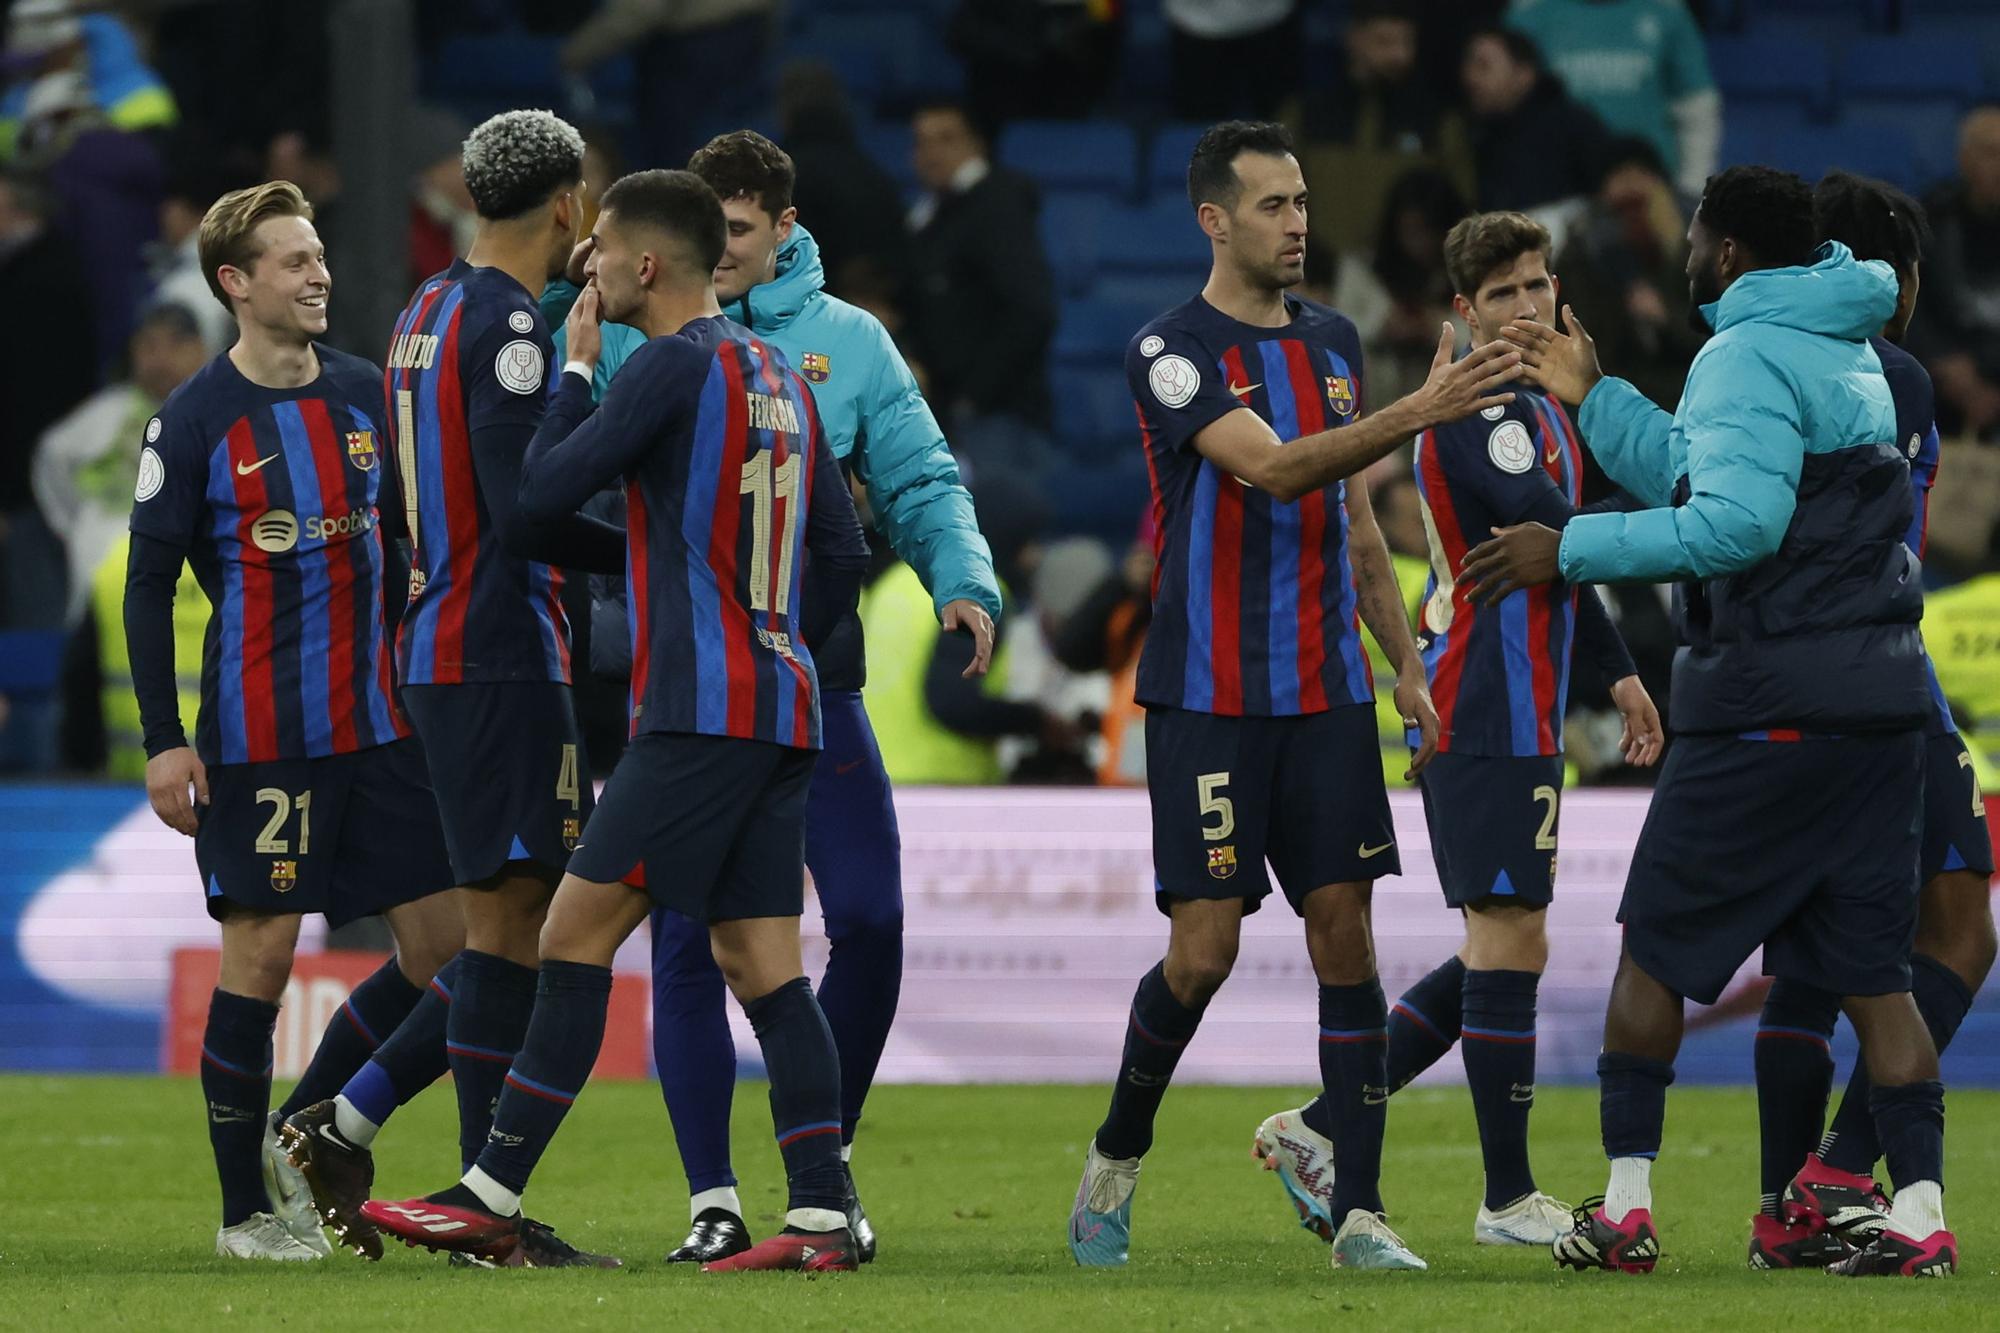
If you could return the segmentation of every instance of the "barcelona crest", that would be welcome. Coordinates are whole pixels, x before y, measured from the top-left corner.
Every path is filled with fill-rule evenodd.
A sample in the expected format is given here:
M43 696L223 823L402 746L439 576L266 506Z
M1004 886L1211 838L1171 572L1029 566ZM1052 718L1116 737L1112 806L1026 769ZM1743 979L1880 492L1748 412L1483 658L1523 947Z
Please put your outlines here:
M1345 376L1328 376L1325 380L1329 404L1335 413L1342 416L1351 415L1355 408L1355 403L1351 379Z
M569 851L575 851L581 842L581 818L567 817L563 821L562 836L565 849Z
M811 383L820 384L827 382L830 376L830 361L826 354L808 352L802 354L800 364L801 375Z
M1234 844L1212 847L1208 849L1208 872L1214 879L1223 880L1233 877L1237 869L1237 858Z
M289 859L281 859L272 861L270 876L270 884L273 891L280 894L288 892L297 885L297 861Z
M365 471L372 470L376 465L378 457L373 432L366 430L348 432L346 436L347 457L358 469Z

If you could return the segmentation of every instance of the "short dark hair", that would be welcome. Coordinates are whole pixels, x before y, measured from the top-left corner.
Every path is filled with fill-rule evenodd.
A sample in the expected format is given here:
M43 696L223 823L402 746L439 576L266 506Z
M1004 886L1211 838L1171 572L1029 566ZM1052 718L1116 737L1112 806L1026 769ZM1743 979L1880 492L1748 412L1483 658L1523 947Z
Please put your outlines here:
M1819 239L1844 243L1859 260L1883 260L1902 273L1916 269L1932 241L1924 208L1905 192L1885 182L1843 171L1834 171L1822 178L1813 191L1814 220Z
M1464 47L1468 49L1473 42L1482 38L1490 38L1499 42L1512 60L1541 72L1545 69L1545 62L1539 46L1532 38L1513 28L1493 24L1477 28L1466 36Z
M548 201L558 191L576 186L582 180L583 140L577 129L546 110L516 110L493 116L475 128L463 143L461 161L465 182L479 217L493 221L519 218Z
M743 129L716 136L691 156L687 168L710 186L721 200L748 198L775 220L792 206L796 175L793 159L775 143L755 130Z
M1547 259L1553 246L1550 231L1542 224L1521 212L1497 211L1476 214L1459 220L1447 234L1443 248L1446 270L1456 292L1471 300L1488 277L1528 253L1539 252Z
M710 274L722 257L727 241L727 225L717 193L697 174L683 170L652 169L628 174L615 181L603 194L599 214L615 215L621 223L654 228L683 243L689 251L691 262L702 274Z
M997 120L965 100L949 97L933 97L918 102L911 110L911 118L932 113L948 113L957 115L968 129L989 151L995 148L1001 128Z
M1614 173L1627 167L1636 166L1664 180L1670 180L1660 152L1651 141L1636 135L1615 136L1604 144L1597 157L1597 183L1600 187Z
M178 301L166 300L143 306L139 312L134 329L135 334L158 328L176 338L186 340L199 340L203 335L195 314L184 304Z
M1734 165L1708 179L1697 214L1705 227L1717 237L1734 239L1762 264L1776 266L1809 264L1818 244L1815 233L1812 188L1795 173L1758 165Z
M1294 155L1291 133L1279 123L1232 120L1214 125L1201 135L1191 156L1187 176L1189 201L1198 208L1202 203L1213 203L1227 210L1233 208L1241 195L1242 183L1233 166L1240 153L1253 152L1277 157Z
M1416 25L1417 21L1406 8L1407 0L1355 0L1350 9L1349 20L1350 26L1388 19Z

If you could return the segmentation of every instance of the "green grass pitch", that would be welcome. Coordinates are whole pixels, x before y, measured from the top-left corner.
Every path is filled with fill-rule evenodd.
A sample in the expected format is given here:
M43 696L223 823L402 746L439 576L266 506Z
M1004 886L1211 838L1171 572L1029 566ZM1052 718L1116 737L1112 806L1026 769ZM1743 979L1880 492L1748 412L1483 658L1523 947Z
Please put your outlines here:
M1952 1093L1947 1209L1968 1256L1953 1282L1841 1281L1816 1272L1751 1273L1743 1260L1756 1195L1755 1103L1747 1089L1674 1089L1669 1098L1668 1140L1654 1179L1666 1258L1651 1277L1557 1273L1545 1252L1475 1247L1469 1239L1481 1174L1469 1103L1463 1089L1412 1089L1392 1102L1384 1176L1394 1224L1432 1267L1426 1274L1334 1273L1325 1246L1296 1226L1277 1185L1249 1159L1249 1135L1263 1115L1302 1100L1300 1091L1183 1087L1169 1095L1135 1203L1133 1263L1123 1271L1076 1270L1063 1236L1085 1140L1102 1113L1099 1087L879 1088L855 1160L861 1189L881 1237L881 1260L857 1274L705 1276L658 1260L684 1232L686 1201L658 1091L638 1084L595 1084L580 1099L533 1185L529 1208L584 1246L622 1254L627 1272L466 1272L399 1245L377 1266L342 1253L312 1266L256 1266L212 1257L216 1197L192 1079L6 1077L0 1093L0 1328L503 1329L541 1326L669 1329L934 1328L1186 1329L1348 1327L1360 1329L1713 1328L1745 1333L1788 1327L2000 1328L2000 1093ZM1603 1188L1593 1089L1544 1089L1534 1115L1535 1158L1543 1187L1572 1200ZM455 1125L449 1089L434 1089L403 1113L379 1143L378 1193L393 1197L441 1187L454 1177ZM736 1095L737 1164L753 1230L776 1228L784 1197L761 1084L745 1084Z

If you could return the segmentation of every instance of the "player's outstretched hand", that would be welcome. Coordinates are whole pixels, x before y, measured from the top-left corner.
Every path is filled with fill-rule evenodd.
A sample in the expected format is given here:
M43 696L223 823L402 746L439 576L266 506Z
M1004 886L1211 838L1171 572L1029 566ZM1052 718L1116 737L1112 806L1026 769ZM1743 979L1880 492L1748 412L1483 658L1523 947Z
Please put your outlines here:
M1404 775L1405 781L1413 781L1434 757L1439 743L1440 723L1427 684L1420 668L1413 672L1399 676L1394 693L1394 702L1406 730L1418 730L1420 742Z
M147 761L145 777L150 802L156 814L169 828L191 837L196 834L198 825L195 805L208 806L210 798L205 766L190 747L183 746L164 751Z
M565 360L586 363L594 374L602 346L600 294L592 281L584 285L567 318L565 325Z
M1561 307L1562 332L1534 321L1515 321L1501 328L1502 345L1510 345L1519 350L1524 378L1572 406L1578 405L1603 377L1592 338L1569 306Z
M1611 686L1610 695L1623 720L1620 750L1626 762L1636 767L1650 767L1660 759L1664 744L1663 726L1657 708L1637 675L1629 675Z
M1469 550L1461 568L1459 581L1467 586L1470 598L1481 604L1495 604L1520 588L1555 582L1559 576L1560 532L1535 522L1492 528L1493 538Z
M1474 350L1461 359L1453 360L1455 333L1450 322L1441 325L1440 337L1429 374L1423 385L1412 395L1427 427L1459 420L1485 408L1511 403L1515 395L1500 388L1519 377L1520 353L1512 344L1498 340Z
M968 599L958 599L946 604L940 615L941 626L945 632L964 632L970 634L974 642L974 653L971 661L962 673L963 678L987 674L992 657L995 631L991 616L977 603Z
M566 265L564 276L567 281L573 285L582 287L588 279L586 268L587 261L594 249L596 239L592 236L585 236L573 249Z

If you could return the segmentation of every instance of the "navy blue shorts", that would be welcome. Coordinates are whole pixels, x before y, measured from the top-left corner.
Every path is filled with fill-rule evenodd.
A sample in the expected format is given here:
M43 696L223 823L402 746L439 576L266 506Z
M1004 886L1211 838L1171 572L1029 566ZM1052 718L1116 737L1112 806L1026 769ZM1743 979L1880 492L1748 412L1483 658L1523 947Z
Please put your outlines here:
M1963 738L1955 732L1926 739L1920 882L1927 884L1941 872L1970 871L1991 877L1995 868L1983 794Z
M1516 757L1438 753L1419 777L1433 855L1448 906L1460 908L1487 902L1546 907L1552 898L1564 763L1561 755Z
M1146 714L1145 735L1158 907L1166 913L1173 899L1243 899L1245 914L1256 911L1271 888L1266 861L1294 910L1303 916L1305 895L1327 884L1368 881L1401 872L1383 776L1373 707L1349 705L1299 717L1233 717L1154 706Z
M645 890L655 905L701 922L803 914L805 813L817 752L757 740L679 733L644 733L632 740L607 784L586 836L570 860L569 873L595 883L623 882Z
M277 914L323 914L333 927L454 887L455 883L419 740L406 738L351 753L324 757L214 766L207 769L211 804L197 807L196 856L211 916L221 920L232 907Z
M452 864L462 885L476 885L500 873L509 862L528 861L560 873L579 841L594 804L593 780L576 721L569 686L558 682L520 681L408 686L401 691L404 707L425 745Z
M1763 945L1763 972L1847 997L1894 993L1910 989L1909 953L1916 923L1924 738L1913 732L1781 743L1711 736L1677 737L1668 752L1634 856L1618 918L1626 925L1625 946L1634 962L1669 989L1704 1004L1713 1004L1741 964Z

